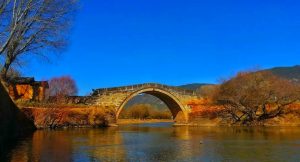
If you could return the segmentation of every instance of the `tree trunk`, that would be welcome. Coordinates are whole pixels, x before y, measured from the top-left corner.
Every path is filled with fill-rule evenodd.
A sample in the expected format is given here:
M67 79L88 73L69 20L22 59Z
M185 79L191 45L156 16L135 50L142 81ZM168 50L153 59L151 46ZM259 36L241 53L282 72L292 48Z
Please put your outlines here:
M7 81L8 77L7 79L7 74L9 69L12 62L11 63L11 59L7 58L5 63L1 70L0 74L0 78L1 77L3 81Z
M6 62L5 64L2 68L0 74L0 75L2 79L2 80L7 81L7 74L9 67L9 66Z

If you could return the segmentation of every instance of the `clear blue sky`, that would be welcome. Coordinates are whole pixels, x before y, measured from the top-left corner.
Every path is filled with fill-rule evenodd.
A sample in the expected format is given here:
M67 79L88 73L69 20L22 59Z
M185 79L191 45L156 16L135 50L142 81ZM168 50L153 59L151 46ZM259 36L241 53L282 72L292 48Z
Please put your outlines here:
M300 64L300 1L294 1L270 0L266 1L258 0L247 1L217 0L146 0L83 0L71 33L69 48L50 64L45 62L33 61L23 70L24 75L35 76L36 80L43 79L48 79L54 76L70 75L77 81L80 96L91 92L92 88L108 87L148 82L157 82L172 85L179 85L189 83L216 83L220 77L228 77L241 70L246 70L254 67L267 68L277 66L289 66Z

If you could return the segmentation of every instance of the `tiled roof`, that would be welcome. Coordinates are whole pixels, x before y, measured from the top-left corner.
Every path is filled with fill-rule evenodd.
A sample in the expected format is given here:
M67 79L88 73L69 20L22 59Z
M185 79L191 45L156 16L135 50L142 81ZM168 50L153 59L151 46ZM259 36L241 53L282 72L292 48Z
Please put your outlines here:
M12 84L31 84L35 82L34 78L32 77L17 77L9 79L9 81L8 82Z
M11 84L26 84L35 85L42 86L42 85L46 87L47 88L49 88L48 82L46 81L36 81L35 82L34 77L15 77L17 78L13 78L8 81Z

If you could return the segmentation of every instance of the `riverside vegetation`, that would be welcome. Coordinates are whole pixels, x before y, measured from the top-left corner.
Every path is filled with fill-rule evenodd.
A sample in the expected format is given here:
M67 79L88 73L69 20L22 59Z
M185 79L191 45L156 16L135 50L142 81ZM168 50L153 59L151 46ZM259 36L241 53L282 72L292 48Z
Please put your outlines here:
M74 127L101 127L108 126L110 118L113 118L115 112L111 110L113 109L99 107L95 106L79 105L73 104L64 104L55 102L53 103L46 102L42 103L40 102L36 103L32 102L24 102L20 101L18 104L22 111L28 118L32 120L37 128L51 128Z
M229 125L246 125L250 126L257 125L275 125L300 126L300 87L298 82L284 79L274 75L269 72L261 71L259 72L243 72L230 79L224 81L219 85L206 85L197 90L199 94L199 98L188 101L191 108L189 120L191 125L204 125L208 126ZM66 102L66 97L77 93L77 88L74 80L69 77L62 77L50 80L50 92L52 97L44 101L24 101L20 100L14 101L17 105L26 116L34 123L37 128L85 127L98 127L109 126L111 120L115 120L116 113L113 108L96 106L81 104L74 104ZM166 109L158 108L148 104L134 104L129 107L124 109L120 115L120 119L138 119L144 121L150 119L172 119L171 113Z
M262 72L243 72L230 79L224 81L219 85L213 85L204 86L198 91L200 96L198 99L191 100L188 104L192 109L189 115L191 125L207 125L211 126L224 125L245 125L249 126L260 125L275 125L300 126L300 88L299 83L284 79L274 75L271 72ZM107 126L111 120L115 117L115 112L113 109L94 106L65 104L59 97L64 96L60 94L58 98L59 102L51 103L25 103L20 102L19 105L28 117L35 121L35 125L39 128L43 128L48 127L52 128L61 127L75 127L88 126L92 127ZM160 109L146 104L135 104L128 108L124 109L120 115L120 119L138 119L142 120L151 119L171 119L172 117L169 111Z
M20 107L24 107L21 110L25 113L27 117L33 121L37 128L51 128L74 127L104 127L109 125L110 120L114 118L115 114L113 109L105 108L94 106L81 105L69 104L45 103L41 103L23 102L19 101L21 102L17 102ZM150 105L144 104L138 104L127 108L122 111L120 118L123 119L137 119L145 121L151 119L167 119L171 120L172 116L170 112L166 110L161 111L155 108Z
M222 84L203 90L202 100L198 101L192 101L191 104L194 110L192 117L199 116L211 119L217 119L218 124L235 125L279 125L300 126L300 87L299 82L282 78L274 75L272 73L264 71L260 71L258 72L241 72L231 79L223 81Z

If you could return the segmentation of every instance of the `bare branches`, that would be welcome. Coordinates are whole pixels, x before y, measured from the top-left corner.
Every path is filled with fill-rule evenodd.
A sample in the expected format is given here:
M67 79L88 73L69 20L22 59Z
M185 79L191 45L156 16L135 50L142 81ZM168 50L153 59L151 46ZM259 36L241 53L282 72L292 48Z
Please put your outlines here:
M4 13L7 6L10 2L12 0L0 0L0 16Z
M58 102L64 102L65 98L68 96L72 96L76 95L78 91L76 83L70 76L61 76L63 77L53 78L49 81L49 96L55 97L53 98Z
M224 109L223 113L225 117L226 117L234 123L249 124L258 123L267 119L276 117L285 113L286 107L291 104L294 103L300 99L299 86L294 84L289 81L275 76L270 73L264 72L256 72L252 73L240 73L234 78L223 83L218 89L215 95L214 94L214 99L218 104L223 105Z
M31 56L35 54L41 55L49 57L49 53L55 52L59 52L65 48L67 44L67 38L66 36L70 27L76 7L76 2L73 0L18 0L10 1L12 0L0 0L0 21L4 22L0 28L0 54L4 59L4 65L1 71L1 77L5 79L8 68L21 56L25 55ZM7 11L5 16L1 17L1 11Z

